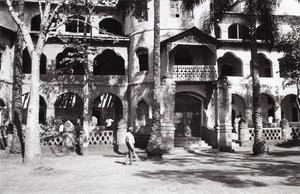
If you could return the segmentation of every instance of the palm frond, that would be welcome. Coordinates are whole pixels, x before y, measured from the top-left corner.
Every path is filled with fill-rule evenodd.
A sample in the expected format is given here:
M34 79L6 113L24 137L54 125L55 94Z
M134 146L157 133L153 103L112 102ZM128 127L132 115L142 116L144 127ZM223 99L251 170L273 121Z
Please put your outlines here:
M186 10L193 10L194 7L199 5L205 2L207 0L182 0L183 5Z

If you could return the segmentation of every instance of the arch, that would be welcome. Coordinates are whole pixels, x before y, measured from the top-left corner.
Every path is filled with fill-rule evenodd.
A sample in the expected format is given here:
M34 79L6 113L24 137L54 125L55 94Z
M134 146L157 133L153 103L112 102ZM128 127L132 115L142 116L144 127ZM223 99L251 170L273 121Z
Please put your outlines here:
M296 113L297 108L296 97L298 97L294 94L287 94L281 101L281 114L282 118L286 118L288 121L293 122L298 122L300 121L298 111Z
M92 116L98 119L96 125L103 126L105 126L105 120L109 118L114 120L112 127L112 129L116 129L117 125L117 124L123 117L123 105L121 99L117 96L111 93L103 93L95 99L92 105Z
M68 32L79 33L83 33L84 31L84 25L85 17L76 15L70 17L69 16L68 21L65 27L65 31ZM88 23L87 25L87 33L89 33L90 29L90 27Z
M4 101L0 98L0 125L5 124L7 118L6 109L5 110L6 106L6 105Z
M237 116L244 117L245 117L245 110L246 106L245 101L243 97L237 94L232 94L232 124L233 126L235 122L235 118L237 118ZM237 131L237 129L234 130Z
M250 33L249 32L249 28L246 26L242 24L238 24L237 23L230 25L228 28L228 38L233 39L245 39L249 38Z
M117 20L113 18L106 18L102 20L99 23L99 29L101 29L107 32L117 35L122 35L123 33L123 28L121 22L120 22ZM100 33L102 33L101 30Z
M80 75L84 75L85 73L84 64L84 60L82 60L84 57L77 49L68 47L68 48L65 49L60 53L56 56L56 70L58 70L58 74L67 74Z
M102 52L102 53L95 57L94 61L93 74L96 75L125 75L125 62L123 58L119 55L116 54L115 51L114 51L110 49L107 49Z
M22 113L22 123L26 125L27 123L28 108L30 99L30 93L28 92L29 93L24 93L22 96L22 108L23 106ZM39 122L40 124L44 124L46 120L46 117L47 105L45 100L40 94L39 99L39 104L40 102L39 109Z
M218 24L215 29L215 34L216 38L222 38L222 35L221 28Z
M32 63L31 58L27 49L26 47L23 51L23 67L22 72L26 74L31 74L31 67ZM42 53L40 60L40 74L46 74L46 67L47 57L43 54Z
M40 31L41 17L39 13L38 15L37 15L33 17L32 16L31 23L31 31Z
M139 63L139 70L141 71L145 71L149 70L148 61L148 49L146 48L138 48L136 51L137 57L138 55Z
M78 117L82 118L83 112L83 101L79 95L71 92L67 92L60 95L59 95L54 104L55 110L55 117L57 118L59 117L63 120L69 120L75 125L76 125Z
M17 35L15 31L12 31L12 30L2 26L0 26L0 48L1 50L5 50L6 48L6 46L10 48L12 48L13 45Z
M198 94L191 92L181 92L175 94L175 137L200 137L201 135L201 131L203 112L203 106L205 102L205 100Z
M0 48L0 71L2 67L2 50Z
M218 71L220 75L233 76L243 76L243 65L242 60L232 53L230 52L226 52L224 55L217 60L218 66Z
M175 65L191 65L192 63L192 55L190 53L187 48L181 47L176 51L175 56Z
M0 99L0 108L4 108L6 105L2 99Z
M150 125L149 124L149 106L146 102L146 101L142 99L143 100L141 100L137 103L136 112L137 123L139 127L144 126Z
M265 93L261 93L261 97L262 113L262 117L264 126L268 126L268 117L272 116L273 118L273 120L278 119L280 118L275 118L275 100L269 95Z
M258 26L256 30L256 34L257 40L264 40L265 38L265 34L264 30L262 26Z
M272 64L271 60L267 58L265 54L261 53L258 53L258 60L259 76L262 77L273 77L272 72Z

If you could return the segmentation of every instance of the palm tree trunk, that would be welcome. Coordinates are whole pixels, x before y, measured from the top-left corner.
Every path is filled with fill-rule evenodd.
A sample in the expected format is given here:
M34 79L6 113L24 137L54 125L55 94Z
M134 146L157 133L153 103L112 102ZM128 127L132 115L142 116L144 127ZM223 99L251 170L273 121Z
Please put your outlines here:
M154 61L153 68L153 118L153 125L152 129L154 133L158 136L160 136L159 130L161 129L160 112L160 102L159 98L160 94L160 1L158 0L154 0L154 37L153 58L153 63Z
M25 145L23 140L22 121L22 107L23 109L22 102L22 82L23 76L22 72L23 54L22 55L23 47L23 42L22 33L20 29L18 27L17 33L17 37L15 49L15 63L13 67L13 89L12 102L13 118L15 125L17 129L17 133L20 141L22 158L24 158L25 149ZM24 0L22 0L18 2L18 11L20 19L23 20L24 16Z
M152 114L153 112L152 119L152 126L150 138L148 142L147 148L146 150L149 158L150 157L161 157L163 153L161 138L161 121L160 108L161 110L160 103L160 49L160 0L154 0L154 34L153 57L153 93Z
M250 42L251 60L250 64L251 68L252 79L253 101L253 115L254 131L255 135L254 138L254 142L252 150L254 155L259 155L265 153L266 149L266 143L263 132L262 119L262 108L261 106L260 87L259 70L258 65L257 48L256 27L256 19L255 14L256 6L256 2L255 0L251 2L252 4L251 8L253 9L251 13L253 13L252 18L250 22Z

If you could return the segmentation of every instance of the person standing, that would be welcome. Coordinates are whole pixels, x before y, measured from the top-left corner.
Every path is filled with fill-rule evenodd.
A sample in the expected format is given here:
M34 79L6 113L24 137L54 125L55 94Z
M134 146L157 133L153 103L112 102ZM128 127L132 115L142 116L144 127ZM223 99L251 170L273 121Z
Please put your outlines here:
M7 126L7 146L5 150L5 151L8 156L11 152L12 141L13 137L14 129L14 124L12 120L10 123L8 119L9 124Z
M114 120L110 118L108 118L105 120L106 126L106 130L111 130L112 122L113 124Z
M129 165L131 165L133 161L133 157L134 155L136 159L138 157L134 150L134 147L135 141L134 137L132 133L133 131L133 127L129 127L127 133L125 135L125 139L126 145L128 149L128 155L127 153L126 158L124 164L126 165L128 162L128 158L129 160Z

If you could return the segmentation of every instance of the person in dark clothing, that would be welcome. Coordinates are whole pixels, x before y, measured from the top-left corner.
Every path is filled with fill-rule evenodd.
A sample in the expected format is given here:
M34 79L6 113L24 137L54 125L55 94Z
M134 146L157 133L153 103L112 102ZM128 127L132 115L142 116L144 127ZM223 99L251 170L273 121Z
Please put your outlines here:
M6 153L9 154L10 154L11 150L12 142L14 127L13 121L11 121L7 126L7 146L5 150Z

